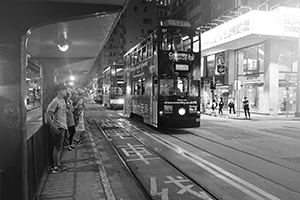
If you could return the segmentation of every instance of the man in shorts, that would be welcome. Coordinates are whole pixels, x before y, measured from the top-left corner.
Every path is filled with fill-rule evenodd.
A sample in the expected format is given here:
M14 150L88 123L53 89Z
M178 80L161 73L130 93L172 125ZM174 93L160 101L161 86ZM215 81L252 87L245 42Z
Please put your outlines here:
M67 148L63 148L68 146L67 127L66 109L66 105L64 97L67 93L67 89L65 85L63 84L59 84L55 86L55 90L56 96L49 104L45 115L47 123L49 124L51 133L53 137L53 155L54 165L52 169L52 173L58 173L62 172L67 171L67 170L66 166L61 165L61 160Z

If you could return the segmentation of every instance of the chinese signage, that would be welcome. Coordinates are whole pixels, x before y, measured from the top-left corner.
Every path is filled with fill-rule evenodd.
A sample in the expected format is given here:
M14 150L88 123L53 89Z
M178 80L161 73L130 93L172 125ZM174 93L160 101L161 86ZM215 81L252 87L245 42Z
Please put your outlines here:
M207 31L202 34L202 41L201 47L202 51L211 48L248 36L252 34L261 35L271 36L286 37L299 37L299 32L300 14L299 9L283 7L279 7L276 11L265 11L253 10L249 12Z

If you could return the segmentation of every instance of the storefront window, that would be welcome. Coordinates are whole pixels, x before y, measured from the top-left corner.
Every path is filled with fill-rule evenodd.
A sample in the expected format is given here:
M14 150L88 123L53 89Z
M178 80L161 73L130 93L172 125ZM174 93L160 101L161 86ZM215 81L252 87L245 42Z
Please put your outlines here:
M296 93L297 75L298 59L298 55L297 42L285 41L280 41L279 46L279 56L278 60L279 66L279 91L278 89L279 95L278 104L279 106L278 111L279 109L279 113L283 113L290 112L290 113L295 112L296 108Z
M238 50L237 52L238 74L238 78L241 82L242 85L241 90L241 98L247 96L249 100L251 109L258 111L262 111L263 99L263 90L264 56L265 53L264 44L259 44L253 46Z
M297 72L298 56L297 50L298 51L296 42L285 41L281 41L279 45L279 72Z

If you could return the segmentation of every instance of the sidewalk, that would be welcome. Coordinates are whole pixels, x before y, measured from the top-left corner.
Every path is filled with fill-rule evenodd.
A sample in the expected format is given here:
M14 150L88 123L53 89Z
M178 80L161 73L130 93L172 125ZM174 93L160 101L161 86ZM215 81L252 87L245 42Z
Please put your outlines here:
M44 175L40 183L40 188L38 188L37 196L36 200L45 200L49 199L54 200L73 200L74 198L77 200L99 200L114 199L112 198L108 198L111 192L110 185L106 183L107 178L105 172L103 164L100 158L92 138L89 132L85 132L87 133L82 134L82 138L83 144L79 145L72 151L67 151L63 158L63 165L68 166L68 172L64 172L56 174L49 172Z
M27 112L28 111L30 111L35 109L41 106L39 102L35 102L34 106L32 103L26 105Z
M295 117L294 113L287 116L285 115L287 114L282 114L274 116L267 115L254 112L250 112L251 120L260 121L265 121L269 120L276 121L274 120L288 121L300 121L300 117ZM218 110L216 110L217 116L217 117L221 117L230 119L239 120L245 120L245 117L244 112L241 111L236 113L237 114L229 114L228 110L223 110L223 114L218 114ZM207 110L206 112L202 112L201 114L208 115L210 115L211 111L209 109L209 111ZM214 117L213 115L212 117Z

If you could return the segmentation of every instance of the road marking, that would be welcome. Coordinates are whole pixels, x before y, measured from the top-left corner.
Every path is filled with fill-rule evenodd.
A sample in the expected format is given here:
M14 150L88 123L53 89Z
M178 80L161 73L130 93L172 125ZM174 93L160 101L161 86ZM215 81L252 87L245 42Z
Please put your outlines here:
M139 157L137 159L133 159L133 158L126 160L129 161L135 161L140 160L144 162L145 164L149 164L151 163L147 161L149 160L156 159L160 159L158 158L146 158L143 156L152 156L152 155L145 147L141 147L133 145L129 143L127 143L127 147L125 148L121 148L121 149L126 156L129 157L135 156Z
M257 200L265 200L265 198L263 198L254 193L255 192L269 199L274 200L280 200L280 199L265 191L236 176L223 169L204 159L186 150L175 144L164 139L150 134L136 127L134 127L153 139L171 149L199 166L212 174L217 177L231 185L237 189Z

